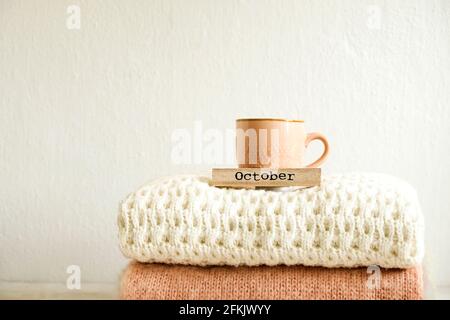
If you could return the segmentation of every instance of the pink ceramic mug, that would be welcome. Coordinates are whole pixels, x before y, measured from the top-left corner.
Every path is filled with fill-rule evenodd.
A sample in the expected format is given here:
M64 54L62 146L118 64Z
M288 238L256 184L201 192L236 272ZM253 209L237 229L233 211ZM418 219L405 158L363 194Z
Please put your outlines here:
M303 167L312 168L320 166L326 160L329 150L328 140L321 133L306 133L303 120L271 119L240 119L236 120L236 152L239 168L299 168ZM324 150L321 156L317 160L310 164L306 165L304 163L306 148L311 141L316 139L321 141L324 146Z

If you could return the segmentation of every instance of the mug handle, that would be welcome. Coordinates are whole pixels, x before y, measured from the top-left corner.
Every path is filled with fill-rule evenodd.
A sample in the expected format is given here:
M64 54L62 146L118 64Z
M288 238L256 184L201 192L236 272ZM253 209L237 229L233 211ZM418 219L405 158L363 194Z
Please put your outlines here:
M305 142L305 147L308 147L309 143L314 140L319 140L323 143L324 147L324 150L322 154L319 159L318 159L312 163L306 166L308 168L315 168L319 166L325 161L328 156L329 150L329 145L327 140L325 136L320 133L314 132L312 133L308 133Z

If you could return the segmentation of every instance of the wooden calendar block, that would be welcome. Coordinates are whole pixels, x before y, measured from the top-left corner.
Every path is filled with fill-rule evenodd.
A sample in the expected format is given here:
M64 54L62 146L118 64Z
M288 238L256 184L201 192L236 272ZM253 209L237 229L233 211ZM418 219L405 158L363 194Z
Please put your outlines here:
M264 187L279 187L302 186L306 187L319 186L321 181L321 168L276 168L274 169L264 168L212 168L212 176L211 185L221 187L247 188Z

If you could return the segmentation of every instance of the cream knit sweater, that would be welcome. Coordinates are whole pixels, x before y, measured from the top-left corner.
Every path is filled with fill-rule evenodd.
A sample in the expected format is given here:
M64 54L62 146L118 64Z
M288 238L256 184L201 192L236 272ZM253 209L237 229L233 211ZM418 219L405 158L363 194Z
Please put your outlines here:
M423 220L415 191L407 184L390 176L375 174L349 174L324 177L321 187L282 192L238 189L222 189L210 186L207 178L195 176L177 176L165 178L146 185L130 195L122 202L118 219L120 246L126 256L142 262L157 262L199 265L289 265L300 264L309 266L344 267L368 266L374 264L384 267L409 267L420 263L423 255Z

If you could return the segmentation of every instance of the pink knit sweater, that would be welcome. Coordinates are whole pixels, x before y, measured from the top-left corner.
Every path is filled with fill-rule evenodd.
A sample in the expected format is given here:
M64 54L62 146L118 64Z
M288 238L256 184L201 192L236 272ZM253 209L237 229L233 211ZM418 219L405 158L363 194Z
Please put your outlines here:
M367 268L355 268L351 269L337 268L333 269L317 267L291 266L261 267L203 267L157 264L143 264L133 261L124 272L121 285L121 299L159 299L163 300L184 299L203 299L207 300L222 299L371 299L422 299L422 274L420 268L400 269L381 269L381 277L377 278L375 274L367 272Z

